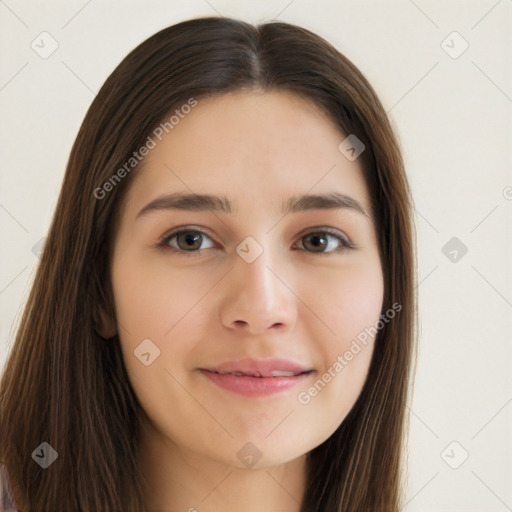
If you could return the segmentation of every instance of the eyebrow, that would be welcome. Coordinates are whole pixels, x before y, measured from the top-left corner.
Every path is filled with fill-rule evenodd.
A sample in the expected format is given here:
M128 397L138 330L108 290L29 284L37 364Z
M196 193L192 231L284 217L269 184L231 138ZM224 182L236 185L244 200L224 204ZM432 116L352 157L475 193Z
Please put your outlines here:
M151 211L160 210L182 210L199 212L203 211L218 212L234 216L238 211L234 203L225 196L221 196L205 194L191 194L175 193L165 195L154 199L140 210L136 217L136 219ZM362 205L352 197L339 193L330 193L328 194L309 194L293 196L283 203L281 213L284 215L312 210L341 209L348 209L359 213L371 219L370 215Z

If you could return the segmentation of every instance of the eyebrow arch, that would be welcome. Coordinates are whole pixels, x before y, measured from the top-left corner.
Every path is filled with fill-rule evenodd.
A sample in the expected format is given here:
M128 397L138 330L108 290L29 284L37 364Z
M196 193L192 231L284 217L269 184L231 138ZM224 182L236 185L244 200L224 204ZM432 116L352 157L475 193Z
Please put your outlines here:
M187 194L177 193L169 194L156 198L141 209L135 218L137 218L151 211L160 210L179 210L194 211L198 212L203 211L219 212L231 215L236 214L238 210L234 204L225 196L219 196L204 194L197 194L191 193ZM357 212L365 216L370 220L370 215L366 210L358 201L351 197L340 193L332 193L328 194L307 194L290 197L287 201L283 202L281 215L286 215L290 213L297 213L310 210L329 209L349 209Z

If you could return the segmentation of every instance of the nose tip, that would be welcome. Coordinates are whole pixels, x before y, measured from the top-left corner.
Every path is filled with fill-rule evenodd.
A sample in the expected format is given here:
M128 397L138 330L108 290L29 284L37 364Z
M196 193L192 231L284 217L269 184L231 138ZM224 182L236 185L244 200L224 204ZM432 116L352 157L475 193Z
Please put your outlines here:
M221 307L220 314L224 324L239 331L246 331L254 334L258 334L272 330L282 330L293 323L294 315L294 296L285 284L282 278L278 278L276 274L268 265L268 254L264 253L250 264L241 259L228 280L225 284L226 298Z

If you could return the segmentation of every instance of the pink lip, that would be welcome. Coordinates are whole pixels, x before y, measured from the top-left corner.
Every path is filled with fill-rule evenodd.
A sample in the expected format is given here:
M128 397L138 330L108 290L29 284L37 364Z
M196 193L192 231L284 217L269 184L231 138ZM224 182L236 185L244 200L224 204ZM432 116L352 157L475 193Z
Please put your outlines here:
M234 372L241 373L251 376L271 377L271 371L284 371L298 373L296 374L311 370L311 368L304 367L292 361L284 359L277 359L277 358L261 360L247 358L234 361L228 361L214 367L200 368L202 369L219 373L229 373Z
M308 379L314 370L300 365L292 361L281 359L269 359L263 360L243 359L236 361L228 361L215 367L201 368L201 373L214 383L220 387L245 396L263 396L285 391ZM287 372L294 372L292 376L272 376L272 371ZM230 372L240 373L244 375L234 375Z
M290 377L261 377L239 376L228 374L219 374L210 372L206 370L200 370L204 375L221 388L249 397L269 395L287 390L306 380L310 376L310 372Z

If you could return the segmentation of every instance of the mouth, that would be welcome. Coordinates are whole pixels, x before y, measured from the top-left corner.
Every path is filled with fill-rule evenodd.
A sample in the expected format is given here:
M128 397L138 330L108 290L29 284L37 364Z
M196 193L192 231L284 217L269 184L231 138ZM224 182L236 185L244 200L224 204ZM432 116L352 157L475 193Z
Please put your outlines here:
M312 372L314 370L306 370L298 372L276 370L268 372L239 372L235 371L231 372L211 370L207 369L200 369L204 371L211 373L215 373L221 375L232 375L245 377L264 378L288 377L292 377Z
M230 372L224 371L204 369L199 370L211 383L224 390L248 397L265 396L286 391L300 384L304 384L316 370L311 370L296 371L272 370L267 372L249 371L242 372L234 371Z

